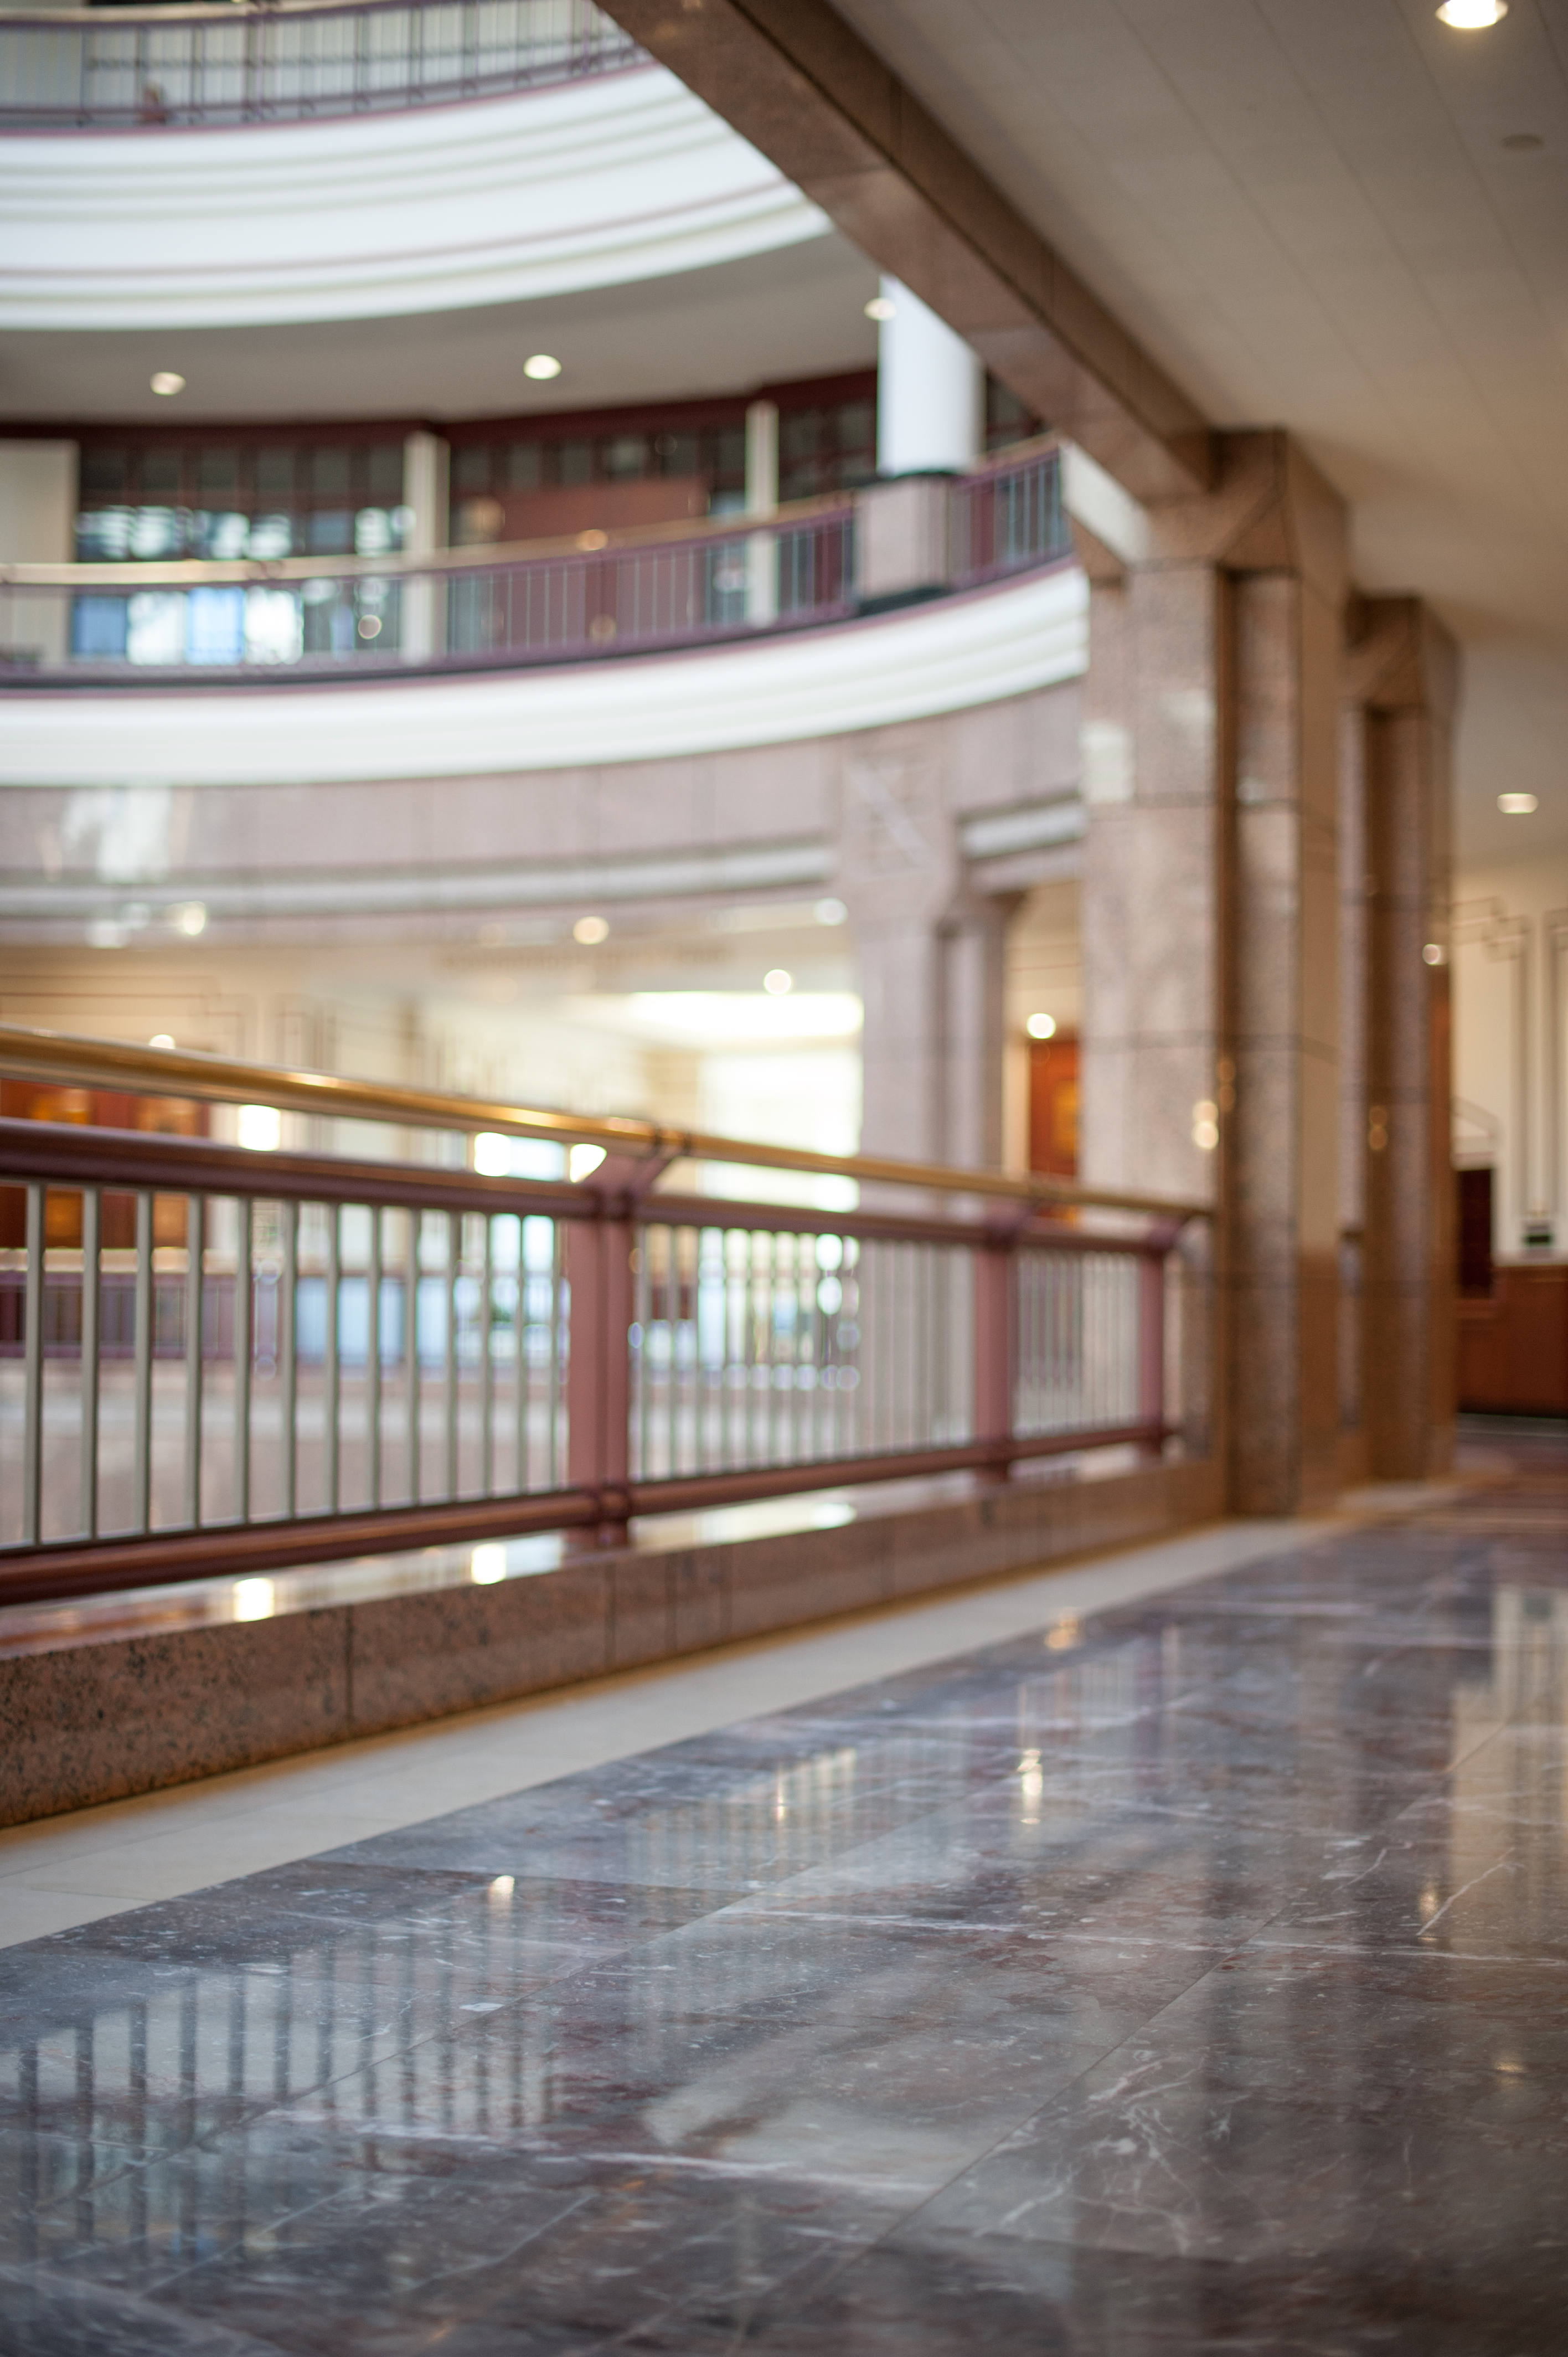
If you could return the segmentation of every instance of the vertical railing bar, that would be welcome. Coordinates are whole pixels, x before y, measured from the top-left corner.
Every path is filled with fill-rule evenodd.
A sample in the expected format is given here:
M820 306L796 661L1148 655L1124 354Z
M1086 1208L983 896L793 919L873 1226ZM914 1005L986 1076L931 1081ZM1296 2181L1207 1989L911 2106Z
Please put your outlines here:
M366 1407L367 1448L367 1497L372 1510L381 1505L381 1303L382 1253L382 1211L379 1205L369 1206L370 1222L367 1275Z
M297 1308L299 1203L291 1200L282 1206L283 1268L279 1289L278 1318L279 1372L282 1381L282 1509L285 1519L294 1520L297 1511Z
M236 1202L237 1235L233 1330L234 1402L234 1517L242 1524L251 1519L251 1422L252 1361L252 1300L253 1203L250 1198L241 1198Z
M493 1214L487 1211L480 1214L483 1230L479 1333L481 1370L480 1396L481 1437L480 1493L487 1498L494 1494L494 1454L493 1442L494 1391L492 1350Z
M530 1388L525 1345L528 1308L527 1229L525 1216L521 1212L516 1215L518 1223L516 1297L513 1320L515 1398L514 1405L516 1458L515 1491L522 1494L531 1488L529 1437ZM551 1388L547 1404L548 1445L550 1459L546 1487L554 1486L556 1394L555 1362L561 1311L556 1289L556 1268L559 1254L559 1223L552 1226L547 1377Z
M203 1383L203 1298L206 1216L205 1198L194 1193L187 1197L187 1265L185 1337L186 1385L184 1519L188 1527L198 1528L201 1521L201 1479Z
M99 1512L99 1434L101 1383L101 1301L102 1191L90 1187L83 1192L80 1380L81 1402L81 1491L80 1516L83 1535L90 1540L97 1537Z
M446 1461L445 1466L445 1494L449 1501L457 1497L459 1486L458 1416L459 1398L458 1368L458 1289L462 1240L462 1214L455 1211L447 1212L446 1340L445 1376Z
M133 1484L133 1531L141 1535L150 1528L154 1293L153 1246L153 1196L144 1189L135 1197L135 1234Z
M43 1324L46 1223L46 1182L28 1182L26 1198L26 1237L24 1374L24 1464L23 1544L37 1547L41 1539L43 1492Z
M340 1416L341 1387L339 1327L341 1269L341 1205L328 1206L328 1239L326 1284L325 1358L325 1484L328 1512L337 1514L340 1505Z
M421 1415L418 1313L422 1212L416 1208L409 1211L409 1235L405 1277L404 1350L407 1393L405 1404L409 1503L419 1503L422 1482L421 1452Z

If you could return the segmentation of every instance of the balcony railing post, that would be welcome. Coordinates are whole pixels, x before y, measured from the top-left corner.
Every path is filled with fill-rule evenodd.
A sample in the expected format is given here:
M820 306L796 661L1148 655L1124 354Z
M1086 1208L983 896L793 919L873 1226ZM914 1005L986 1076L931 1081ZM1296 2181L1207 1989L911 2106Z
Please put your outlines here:
M569 1294L569 1352L566 1389L568 1423L567 1480L569 1488L596 1491L601 1501L600 1537L624 1532L629 1511L630 1329L633 1294L633 1226L625 1211L607 1202L604 1217L574 1221L568 1228L566 1263Z
M1015 1346L1015 1256L1011 1237L1001 1236L988 1241L975 1254L974 1290L974 1431L977 1441L1010 1442L1014 1431ZM1005 1478L1005 1464L998 1466L998 1478Z
M1140 1422L1151 1426L1163 1426L1165 1416L1165 1253L1163 1244L1150 1247L1139 1261L1139 1308L1138 1413ZM1145 1441L1145 1452L1157 1457L1163 1452L1163 1435Z

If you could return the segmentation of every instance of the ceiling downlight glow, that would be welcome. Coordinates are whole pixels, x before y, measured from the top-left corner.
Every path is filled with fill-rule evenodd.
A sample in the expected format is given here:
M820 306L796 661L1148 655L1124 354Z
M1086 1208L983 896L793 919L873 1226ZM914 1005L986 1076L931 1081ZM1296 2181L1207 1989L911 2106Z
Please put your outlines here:
M1058 1028L1056 1018L1048 1013L1038 1012L1028 1016L1025 1028L1029 1038L1037 1040L1047 1040L1054 1037Z
M1498 798L1498 806L1500 812L1509 815L1527 815L1535 813L1539 807L1538 799L1533 793L1517 791L1500 793Z
M1498 23L1508 12L1508 0L1444 0L1436 12L1440 20L1455 29L1486 29Z
M556 357L543 353L537 353L527 358L523 364L523 374L532 381L542 382L553 380L562 373L562 363Z
M175 371L160 371L153 374L150 379L150 388L154 394L164 397L173 397L185 390L187 381L182 374Z
M879 296L868 301L864 307L865 316L878 322L889 320L896 316L896 306L889 297Z

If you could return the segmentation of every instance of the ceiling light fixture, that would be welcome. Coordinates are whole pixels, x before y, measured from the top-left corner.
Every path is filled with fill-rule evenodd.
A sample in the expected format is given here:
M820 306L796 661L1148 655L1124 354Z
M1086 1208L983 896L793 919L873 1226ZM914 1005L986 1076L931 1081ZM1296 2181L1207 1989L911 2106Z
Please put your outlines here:
M529 357L523 363L523 372L528 379L543 382L554 379L562 373L562 363L556 357L539 352Z
M1048 1013L1039 1012L1028 1016L1026 1025L1026 1033L1032 1039L1037 1040L1047 1040L1056 1035L1057 1028L1056 1018Z
M1533 793L1515 791L1500 793L1498 798L1498 806L1500 812L1509 815L1527 815L1535 813L1538 808L1538 799Z
M154 394L164 397L173 397L185 390L187 381L183 375L171 371L161 371L154 373L150 380L150 388Z
M591 946L603 942L607 937L610 930L607 920L597 915L588 915L579 919L573 927L574 939L580 944Z
M865 317L878 322L889 320L896 316L896 305L889 297L878 296L866 302L864 307Z
M148 1045L165 1050L173 1050L176 1046L176 1041L172 1035L162 1033L151 1036Z
M1455 29L1485 29L1496 25L1508 12L1508 0L1444 0L1436 12L1440 20Z
M764 990L771 996L779 996L789 994L793 985L793 978L790 973L779 968L771 970L764 975Z

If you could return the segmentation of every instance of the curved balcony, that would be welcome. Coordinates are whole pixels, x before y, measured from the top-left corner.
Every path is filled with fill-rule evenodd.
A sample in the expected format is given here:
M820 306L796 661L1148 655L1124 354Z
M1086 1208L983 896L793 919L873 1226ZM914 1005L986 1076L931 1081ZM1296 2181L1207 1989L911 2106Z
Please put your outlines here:
M239 556L231 562L0 566L0 683L7 686L212 686L225 682L371 681L392 673L504 671L763 640L1037 570L1069 553L1055 447L1031 445L953 482L921 479L877 485L855 497L804 501L768 518L582 533L570 540L409 557L392 552L333 559Z
M520 38L493 73L466 75L460 46L445 52L432 33L432 82L413 89L392 67L381 93L358 105L348 80L332 105L235 97L230 112L186 109L120 136L3 136L25 127L15 103L0 114L0 326L17 330L251 329L555 301L588 291L757 262L804 243L832 245L823 214L682 85L620 44L530 48ZM344 76L370 69L352 28L488 21L489 7L385 8L373 0L359 9L221 13L213 38L341 22L348 28ZM19 38L16 20L0 16L0 70ZM124 10L88 18L113 41ZM205 392L221 401L209 356Z
M616 70L646 60L634 41L585 0L360 0L321 5L309 0L282 0L282 5L182 5L139 9L8 12L0 17L0 131L123 131L321 121L509 94Z

